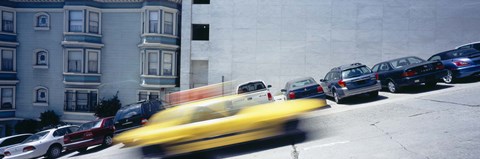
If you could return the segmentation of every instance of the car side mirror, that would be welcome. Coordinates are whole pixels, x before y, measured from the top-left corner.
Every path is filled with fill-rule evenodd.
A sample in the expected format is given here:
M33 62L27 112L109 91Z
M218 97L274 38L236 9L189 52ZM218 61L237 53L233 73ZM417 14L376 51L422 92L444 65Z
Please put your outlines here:
M286 91L286 89L281 89L281 92L285 93Z
M267 85L267 88L271 88L272 86L271 85Z

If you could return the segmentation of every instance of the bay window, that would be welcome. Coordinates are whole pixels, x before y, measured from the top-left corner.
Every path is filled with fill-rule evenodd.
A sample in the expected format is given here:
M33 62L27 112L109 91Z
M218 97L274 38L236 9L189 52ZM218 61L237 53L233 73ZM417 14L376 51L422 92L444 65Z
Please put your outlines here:
M13 33L14 31L14 13L12 12L6 11L2 11L2 31L4 32L8 32Z
M96 74L100 73L100 50L88 49L85 50L81 49L67 49L66 53L67 53L66 61L65 66L66 64L66 68L65 72L68 73L81 73Z
M1 51L1 62L0 60L1 66L1 71L14 71L14 50L5 49Z
M81 10L73 10L69 11L69 32L83 32L83 18L84 20L83 11Z
M173 35L174 31L173 25L174 19L174 15L173 13L165 12L164 13L164 32L162 33L166 34Z
M68 54L68 72L77 73L81 73L82 71L83 55L82 51L69 51Z
M146 54L142 55L142 62L140 63L144 64L142 74L146 75L163 76L174 76L175 64L176 55L175 52L170 51L148 50L147 49Z
M1 87L0 90L0 94L1 96L0 100L1 103L0 108L3 109L13 109L15 108L14 101L14 95L15 95L14 91L14 87Z
M99 13L95 12L89 12L89 33L91 33L98 34L99 32Z
M98 90L72 89L67 89L65 92L65 105L64 107L65 111L78 112L93 112L95 109L98 103Z
M157 11L149 11L149 33L160 33L158 32L159 28L159 12Z

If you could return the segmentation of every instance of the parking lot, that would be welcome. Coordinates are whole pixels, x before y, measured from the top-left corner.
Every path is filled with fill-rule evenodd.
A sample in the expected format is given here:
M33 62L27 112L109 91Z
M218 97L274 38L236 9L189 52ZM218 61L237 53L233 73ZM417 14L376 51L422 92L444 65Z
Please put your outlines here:
M480 82L476 80L466 81L451 85L440 84L433 90L417 87L408 88L401 93L396 94L381 92L378 99L363 99L357 98L347 99L344 104L336 104L329 99L330 108L314 111L305 116L301 127L305 134L288 137L281 137L259 141L188 156L182 156L181 158L203 157L212 158L233 158L237 159L258 158L284 159L291 158L389 158L394 157L399 158L475 158L480 155L476 148L480 145L478 115L480 106L477 98L480 94ZM90 148L84 155L73 152L65 154L62 158L141 158L138 148L122 148L121 143L105 149L98 147ZM292 141L299 143L292 145Z

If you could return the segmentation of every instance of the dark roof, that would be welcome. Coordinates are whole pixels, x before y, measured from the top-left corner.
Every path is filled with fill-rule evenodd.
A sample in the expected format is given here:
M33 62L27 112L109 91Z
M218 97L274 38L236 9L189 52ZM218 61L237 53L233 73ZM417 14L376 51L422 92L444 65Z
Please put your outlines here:
M334 71L332 70L338 70L340 71L349 69L354 68L360 67L362 66L366 66L366 65L359 63L351 63L353 64L342 65L338 67L335 67L330 70Z
M403 57L390 60L386 61L384 61L384 62L388 62L397 61L398 60L407 58L412 57L422 59L422 58L415 56L405 56L407 57ZM382 63L383 63L383 62L382 62Z
M457 52L480 52L480 51L473 48L458 48L460 49L455 49L442 52L432 55L432 56L441 55L439 56L444 56L448 53L455 52L459 51Z

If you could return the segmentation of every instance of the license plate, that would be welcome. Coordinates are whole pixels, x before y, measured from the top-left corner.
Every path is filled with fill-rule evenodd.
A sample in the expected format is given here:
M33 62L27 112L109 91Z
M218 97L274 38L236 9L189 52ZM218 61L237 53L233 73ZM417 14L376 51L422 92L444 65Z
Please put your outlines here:
M417 79L418 80L413 81L416 83L419 83L421 81Z

